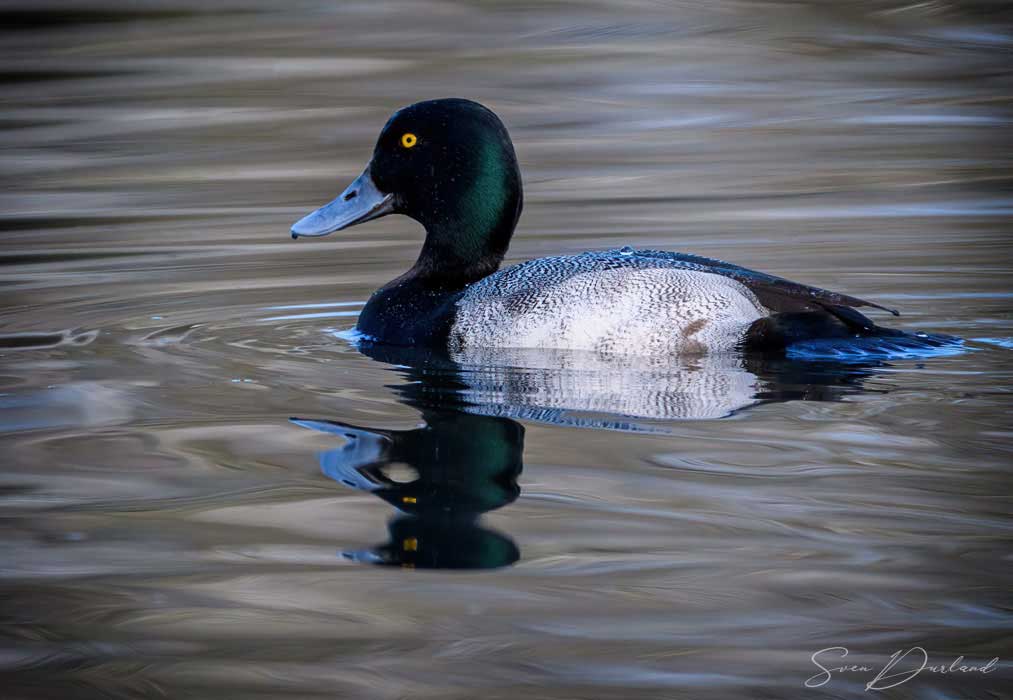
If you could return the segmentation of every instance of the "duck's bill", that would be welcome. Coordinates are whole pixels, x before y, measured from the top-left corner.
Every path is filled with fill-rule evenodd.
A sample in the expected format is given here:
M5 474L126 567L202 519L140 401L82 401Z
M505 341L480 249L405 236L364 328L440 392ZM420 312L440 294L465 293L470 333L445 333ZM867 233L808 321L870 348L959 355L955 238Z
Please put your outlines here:
M301 236L319 237L392 213L393 209L393 195L381 192L372 181L369 166L365 171L358 177L334 200L297 221L291 228L291 234L294 239Z

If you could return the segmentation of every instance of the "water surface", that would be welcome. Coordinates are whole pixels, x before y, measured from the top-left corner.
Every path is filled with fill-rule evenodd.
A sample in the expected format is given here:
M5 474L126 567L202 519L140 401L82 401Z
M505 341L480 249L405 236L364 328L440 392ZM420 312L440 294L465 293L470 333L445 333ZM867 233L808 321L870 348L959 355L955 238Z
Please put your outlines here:
M1001 3L626 3L618 10L605 4L444 2L237 3L103 3L50 13L53 3L9 4L0 12L0 226L1 546L0 663L6 697L350 697L477 698L864 697L870 673L837 674L823 689L805 691L813 651L838 645L878 669L895 650L922 645L936 661L1005 659L993 674L924 674L891 691L896 698L999 697L1010 680L1011 257L1010 18ZM951 356L844 365L708 357L658 362L525 352L452 358L384 352L350 343L346 333L370 292L411 265L422 239L418 225L395 216L321 240L289 240L289 223L337 194L360 170L389 111L414 99L465 95L495 108L510 128L524 172L525 211L507 261L628 245L710 255L902 309L893 326L965 336L969 352Z

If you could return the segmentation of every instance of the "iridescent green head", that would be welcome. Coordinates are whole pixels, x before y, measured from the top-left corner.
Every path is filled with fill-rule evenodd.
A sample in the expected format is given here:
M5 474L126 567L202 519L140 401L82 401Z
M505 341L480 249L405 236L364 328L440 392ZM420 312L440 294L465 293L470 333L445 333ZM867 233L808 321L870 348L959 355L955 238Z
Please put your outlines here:
M292 236L320 236L392 213L401 213L422 223L428 234L415 272L422 274L483 276L496 269L506 250L522 207L522 187L516 156L506 128L493 112L471 100L451 98L419 102L394 113L381 131L370 162L360 176L334 201L308 215L292 226Z

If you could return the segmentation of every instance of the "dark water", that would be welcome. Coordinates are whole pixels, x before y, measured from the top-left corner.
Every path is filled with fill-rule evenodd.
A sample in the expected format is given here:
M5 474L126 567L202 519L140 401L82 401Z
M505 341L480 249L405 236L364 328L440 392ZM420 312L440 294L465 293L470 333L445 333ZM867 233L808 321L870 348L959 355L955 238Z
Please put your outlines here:
M263 697L490 698L861 697L874 672L837 673L823 688L806 690L816 650L847 646L850 661L880 669L896 650L923 646L933 663L1001 661L994 672L923 673L888 692L891 698L993 698L1010 692L1010 537L1013 161L1010 145L1013 33L1004 3L718 3L393 2L5 4L0 12L0 227L2 466L0 470L0 695L5 698ZM395 216L318 241L289 241L288 224L334 195L360 170L389 111L417 99L455 94L486 102L508 123L525 173L526 208L509 260L627 245L704 253L901 308L895 327L951 333L970 339L965 354L849 366L722 357L618 364L567 354L494 353L447 359L356 347L343 336L370 292L411 265L422 238L417 224Z

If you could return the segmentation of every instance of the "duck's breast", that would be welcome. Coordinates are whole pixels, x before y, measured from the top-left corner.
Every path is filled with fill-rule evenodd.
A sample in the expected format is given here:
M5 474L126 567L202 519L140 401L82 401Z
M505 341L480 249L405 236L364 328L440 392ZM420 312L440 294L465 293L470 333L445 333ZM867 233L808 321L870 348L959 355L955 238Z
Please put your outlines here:
M706 272L666 267L648 267L632 260L626 265L622 259L604 260L582 256L538 259L500 271L469 288L459 300L450 336L451 348L478 347L559 348L621 354L652 355L725 351L734 349L750 323L769 313L748 288L734 279Z

